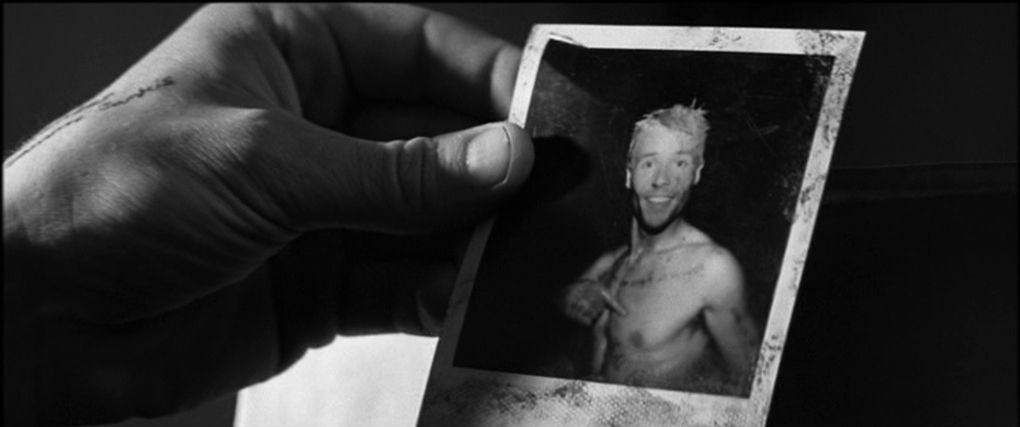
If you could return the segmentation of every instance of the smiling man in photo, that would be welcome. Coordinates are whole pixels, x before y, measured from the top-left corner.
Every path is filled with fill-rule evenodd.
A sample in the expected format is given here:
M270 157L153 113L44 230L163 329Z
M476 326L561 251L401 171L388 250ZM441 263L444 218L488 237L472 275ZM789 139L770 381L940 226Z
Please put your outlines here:
M633 218L629 243L602 256L574 283L567 287L561 302L564 313L572 319L589 327L591 334L584 360L577 364L578 373L587 379L643 387L705 391L726 394L746 394L760 337L757 328L747 310L744 278L740 265L734 256L705 233L683 219L682 213L693 188L700 180L705 161L703 155L709 126L704 109L679 105L654 111L636 123L628 151L626 185L631 194Z

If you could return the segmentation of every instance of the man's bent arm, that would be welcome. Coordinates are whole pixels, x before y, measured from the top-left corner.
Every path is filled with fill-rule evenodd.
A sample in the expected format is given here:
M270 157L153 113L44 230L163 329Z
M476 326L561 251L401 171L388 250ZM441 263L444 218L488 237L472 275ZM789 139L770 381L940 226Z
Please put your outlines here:
M707 261L706 270L709 279L704 314L707 327L733 375L741 379L742 384L752 367L758 343L758 330L748 312L744 299L744 282L740 268L735 259L729 253L723 253Z
M606 275L611 273L614 265L627 247L623 247L604 254L599 258L576 280L565 287L559 298L558 304L562 312L570 318L584 325L591 325L598 316L608 309L612 310L622 315L626 315L626 309L611 295L606 292L605 285Z

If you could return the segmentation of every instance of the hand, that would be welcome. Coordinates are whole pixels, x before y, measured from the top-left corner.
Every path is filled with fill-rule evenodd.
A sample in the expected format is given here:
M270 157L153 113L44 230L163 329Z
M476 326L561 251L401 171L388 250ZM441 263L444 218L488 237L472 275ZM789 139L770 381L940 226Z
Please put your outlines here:
M206 6L98 96L49 125L4 163L5 331L5 422L14 408L28 423L109 422L136 416L155 416L182 410L265 379L283 370L308 348L327 344L338 333L400 332L435 333L451 286L460 236L525 181L533 159L531 141L521 129L505 123L477 124L506 117L520 50L449 17L406 5L226 5Z
M607 319L609 310L621 316L627 316L627 310L602 284L597 281L589 279L582 279L568 287L564 297L562 309L569 318L585 325L598 326L592 324L601 316Z

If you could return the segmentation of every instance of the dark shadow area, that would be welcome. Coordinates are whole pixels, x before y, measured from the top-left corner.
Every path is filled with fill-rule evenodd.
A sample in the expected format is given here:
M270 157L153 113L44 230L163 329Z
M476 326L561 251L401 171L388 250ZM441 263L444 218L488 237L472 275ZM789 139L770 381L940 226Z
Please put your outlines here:
M553 202L563 197L587 179L590 173L589 159L577 142L568 137L555 135L551 136L537 136L533 138L535 155L533 167L528 179L511 201L511 205L532 206Z
M102 427L197 427L201 426L216 427L228 427L233 426L236 401L236 395L231 395L213 401L181 413L165 417L150 419L136 418L113 424L103 424Z
M547 369L570 369L560 357L568 351L571 342L562 337L572 337L581 329L565 319L554 307L559 289L545 285L549 282L567 283L588 266L590 248L598 247L591 222L560 201L585 180L590 172L588 157L575 141L563 136L535 137L535 162L533 170L526 184L497 220L520 232L492 236L486 246L495 247L522 245L541 235L549 240L547 244L532 247L527 253L502 254L503 262L493 261L493 265L521 265L529 268L500 269L498 273L512 286L493 287L485 291L473 293L467 316L488 320L465 322L461 339L485 344L465 347L455 355L454 365L491 364L521 371L543 367ZM522 329L521 325L542 325L542 333ZM530 275L529 271L541 271L550 274L540 280ZM533 215L536 208L547 208L541 218Z
M908 192L896 198L826 205L821 208L780 368L768 424L772 426L1007 426L1016 426L1017 285L1017 193L1013 191L979 194L910 198ZM914 175L901 170L899 175L908 181Z

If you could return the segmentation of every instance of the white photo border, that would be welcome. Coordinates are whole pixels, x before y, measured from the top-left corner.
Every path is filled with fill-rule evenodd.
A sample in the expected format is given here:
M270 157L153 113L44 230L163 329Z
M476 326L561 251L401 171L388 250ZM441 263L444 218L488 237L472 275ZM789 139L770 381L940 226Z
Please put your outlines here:
M430 427L444 425L496 426L513 425L558 427L600 425L611 417L625 425L764 426L811 237L841 119L865 33L856 31L752 28L578 25L573 24L538 24L533 27L521 60L509 118L511 123L524 127L539 66L548 40L555 40L587 48L733 52L802 55L830 55L834 59L815 131L801 187L754 374L749 397L722 396L481 370L452 365L472 288L494 218L490 218L476 229L458 276L432 366L418 425ZM498 384L525 397L556 397L551 399L517 399L518 407L502 410L490 404L490 396L479 395L485 384ZM582 382L588 399L581 405L571 400L569 391L576 388ZM458 395L478 402L470 408L457 407ZM620 418L621 410L629 416Z

